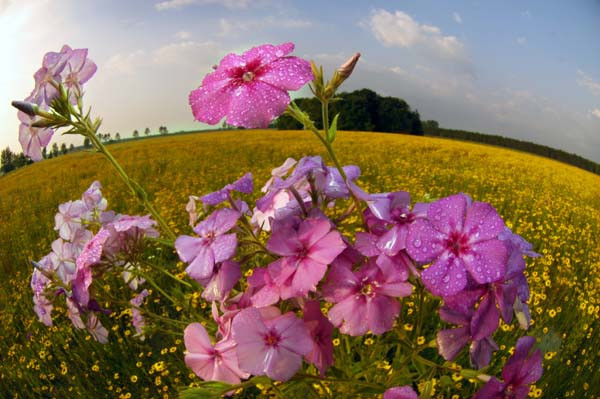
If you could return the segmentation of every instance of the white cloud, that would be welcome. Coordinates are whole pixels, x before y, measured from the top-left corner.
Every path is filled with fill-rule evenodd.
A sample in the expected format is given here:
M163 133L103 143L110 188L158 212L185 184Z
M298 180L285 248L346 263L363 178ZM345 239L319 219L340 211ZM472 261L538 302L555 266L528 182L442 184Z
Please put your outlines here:
M217 53L219 53L219 44L209 41L203 42L188 41L166 44L154 50L151 58L153 63L159 65L177 65L182 64L193 65L205 59L218 60Z
M281 18L272 16L268 16L260 19L233 20L222 18L219 21L220 29L219 36L226 36L235 35L245 31L274 28L289 29L302 29L312 27L313 23L307 20L286 18Z
M464 58L464 45L454 36L445 36L438 27L418 23L409 15L401 11L397 11L393 14L385 10L380 9L373 12L370 22L370 26L372 31L375 36L384 46L393 47L414 48L418 49L423 46L431 50L440 55L451 58Z
M527 41L525 37L518 37L516 40L516 42L520 45L524 45L526 42Z
M180 31L175 34L175 37L180 40L187 40L191 38L191 33L186 31Z
M104 69L108 72L118 75L133 75L139 67L146 63L146 55L145 51L138 49L126 54L118 53L112 56L102 65L102 69Z
M580 86L588 88L593 94L600 95L600 82L593 80L593 78L588 75L581 70L579 68L577 71L578 79L577 77L577 82Z
M180 9L192 5L201 5L218 4L222 5L227 8L232 9L240 9L247 8L251 1L249 0L167 0L155 4L155 7L158 11L162 11L172 9Z
M453 18L456 23L461 24L463 23L462 18L458 12L453 12Z
M590 111L590 115L595 117L599 119L600 119L600 108L595 108L597 109L594 109Z

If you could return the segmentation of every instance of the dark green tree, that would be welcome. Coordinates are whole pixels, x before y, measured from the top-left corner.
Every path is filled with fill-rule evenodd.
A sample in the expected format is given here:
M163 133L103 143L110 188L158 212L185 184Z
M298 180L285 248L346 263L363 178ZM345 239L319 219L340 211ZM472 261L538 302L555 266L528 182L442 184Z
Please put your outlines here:
M147 126L144 131L144 133L147 137L150 133L150 130Z
M0 170L4 173L6 173L14 169L15 169L14 161L16 156L10 149L11 148L7 147L0 153Z
M133 131L133 137L135 138L139 137L139 133L137 129Z
M52 146L52 153L53 157L57 157L59 154L59 147L57 143L55 141Z

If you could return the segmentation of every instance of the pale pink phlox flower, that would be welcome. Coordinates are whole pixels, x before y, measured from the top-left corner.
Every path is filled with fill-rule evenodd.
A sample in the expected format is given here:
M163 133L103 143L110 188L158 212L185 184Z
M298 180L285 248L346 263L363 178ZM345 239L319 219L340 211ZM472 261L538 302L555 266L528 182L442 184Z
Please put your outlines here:
M314 344L309 331L303 322L291 312L266 320L258 309L251 307L243 310L237 314L233 320L232 327L233 338L237 344L237 353L240 369L255 375L266 375L274 380L287 381L299 370L302 364L302 357L309 354L313 349Z
M287 91L299 89L314 78L308 61L287 55L293 51L294 44L286 43L278 46L264 45L252 48L240 56L232 53L224 57L215 71L205 76L200 87L190 92L189 101L196 120L210 124L215 124L225 117L227 124L249 128L266 128L271 120L283 113L290 102L290 98Z
M195 226L199 217L199 212L198 212L196 203L200 198L201 197L193 196L194 195L190 196L185 208L189 215L189 222L188 222L191 227Z
M186 269L186 273L192 278L198 281L203 281L211 277L214 272L214 268L215 264L230 259L234 254L237 247L237 238L235 233L229 234L224 234L235 226L240 216L239 212L233 210L228 208L224 208L215 211L207 218L196 226L193 231L200 237L195 237L184 235L178 237L175 242L175 248L181 260L190 264Z
M242 275L239 264L233 261L228 260L215 264L215 269L210 277L199 282L205 287L201 297L208 301L224 301L231 290L240 279Z
M136 332L136 336L140 338L143 341L145 337L143 329L145 326L145 320L141 313L140 309L145 299L149 294L148 290L146 288L130 300L132 307L132 323L135 328Z
M53 99L58 96L58 91L53 83L62 83L62 78L61 73L65 67L72 51L69 46L64 45L59 52L49 52L44 55L41 68L34 73L35 87L31 95L32 101L41 106L47 108Z
M219 381L237 385L241 380L249 377L249 374L241 370L238 365L238 361L236 349L236 342L228 336L223 338L213 345L204 327L199 323L192 323L185 328L184 333L184 340L187 352L184 359L187 366L191 368L195 374L204 380L209 381Z
M261 189L261 192L266 193L268 192L270 188L273 183L275 178L283 178L297 162L294 158L288 157L281 166L274 168L271 172L271 178L269 178L265 184Z
M48 145L53 135L54 130L47 128L43 128L33 127L32 124L41 118L28 115L21 111L18 111L18 117L21 122L19 128L19 141L23 149L23 153L34 161L39 161L43 159L42 148Z
M402 386L400 387L393 387L386 390L383 395L383 399L418 399L418 396L411 386Z
M53 266L49 256L44 256L40 261L36 263L39 267L34 268L30 284L33 294L34 310L39 320L47 326L52 326L51 312L53 308L53 304L46 296L51 280L44 273L53 273Z
M205 195L199 198L206 205L216 206L217 205L232 198L231 197L231 192L235 191L247 194L250 194L253 190L253 182L251 173L247 173L233 183L225 185L222 189Z
M108 332L94 313L89 313L86 323L86 328L89 333L93 336L95 340L105 345L108 341Z
M77 104L77 97L81 95L82 93L83 84L85 83L95 74L97 67L95 63L87 57L88 53L88 49L72 49L69 53L65 66L61 72L62 81L65 87L69 90L71 95L70 100L73 104ZM62 49L69 48L66 45Z
M82 223L82 215L84 215L87 209L83 201L79 200L74 201L69 201L58 206L59 211L55 216L55 225L54 230L58 231L61 238L65 240L70 241L74 238L77 231L83 228Z
M63 240L62 238L59 238L52 243L52 251L49 255L51 261L53 265L53 268L56 272L59 278L65 283L69 283L74 276L76 269L75 261L78 254L72 243Z
M101 212L105 211L107 207L107 201L102 195L100 182L94 181L86 191L82 194L82 200L86 207L87 211L82 217L84 219L91 222L96 221L99 217Z

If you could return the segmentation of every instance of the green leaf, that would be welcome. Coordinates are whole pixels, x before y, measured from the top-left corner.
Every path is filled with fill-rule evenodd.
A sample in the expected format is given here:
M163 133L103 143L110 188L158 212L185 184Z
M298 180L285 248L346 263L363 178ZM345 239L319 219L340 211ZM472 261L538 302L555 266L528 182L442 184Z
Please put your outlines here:
M337 129L337 124L338 118L340 114L339 113L335 115L327 133L327 138L329 142L329 143L333 143L336 137Z

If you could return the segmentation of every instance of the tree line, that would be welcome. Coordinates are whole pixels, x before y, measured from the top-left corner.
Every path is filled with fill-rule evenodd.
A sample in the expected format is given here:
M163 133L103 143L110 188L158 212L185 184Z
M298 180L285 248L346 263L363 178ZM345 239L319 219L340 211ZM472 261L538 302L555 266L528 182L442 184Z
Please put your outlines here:
M416 135L423 135L423 130L418 110L411 110L410 106L403 100L395 97L384 97L367 88L350 92L340 93L337 98L330 106L330 115L342 114L338 122L338 130L367 131L405 133ZM321 104L317 98L300 98L293 101L304 111L307 112L318 129L322 128ZM287 115L283 115L275 121L274 127L283 130L301 129L302 125Z

